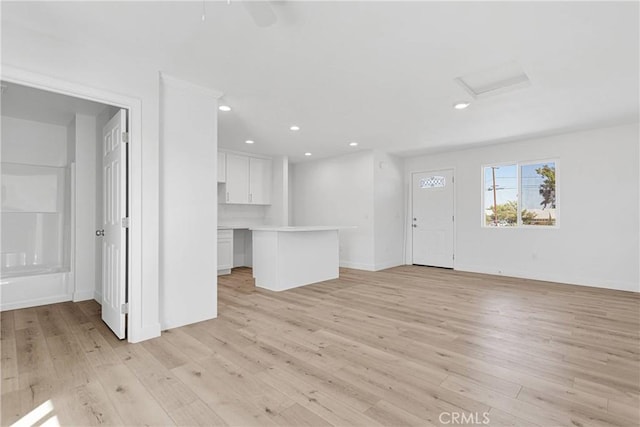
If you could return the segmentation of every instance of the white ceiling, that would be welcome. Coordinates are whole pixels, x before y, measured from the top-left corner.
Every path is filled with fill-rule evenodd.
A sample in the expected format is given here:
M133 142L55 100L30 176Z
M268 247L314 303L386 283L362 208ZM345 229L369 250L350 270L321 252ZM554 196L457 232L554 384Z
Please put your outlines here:
M91 116L98 116L107 106L103 104L29 87L7 82L1 82L4 87L1 97L1 111L3 116L64 126L68 125L74 118L76 114L83 114Z
M637 121L639 112L639 3L631 2L272 2L279 21L273 27L258 28L238 0L206 3L206 20L201 22L202 2L86 2L2 3L2 21L72 42L107 49L123 49L127 55L149 58L163 71L224 92L223 102L234 108L231 113L220 113L219 144L225 148L291 156L296 162L305 151L313 152L315 158L350 152L349 141L359 141L358 149L376 148L405 155L579 129ZM531 79L530 87L473 101L468 110L453 110L453 102L472 99L453 79L510 62L518 63ZM302 127L298 133L288 130L293 123ZM243 144L246 139L256 140L254 146Z

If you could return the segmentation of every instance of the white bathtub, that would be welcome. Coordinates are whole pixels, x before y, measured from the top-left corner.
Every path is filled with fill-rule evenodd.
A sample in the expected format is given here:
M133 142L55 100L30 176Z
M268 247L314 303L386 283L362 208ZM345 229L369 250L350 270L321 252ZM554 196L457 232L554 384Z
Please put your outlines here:
M35 267L9 270L1 272L0 287L0 311L16 309L73 300L73 292L69 271L57 268Z

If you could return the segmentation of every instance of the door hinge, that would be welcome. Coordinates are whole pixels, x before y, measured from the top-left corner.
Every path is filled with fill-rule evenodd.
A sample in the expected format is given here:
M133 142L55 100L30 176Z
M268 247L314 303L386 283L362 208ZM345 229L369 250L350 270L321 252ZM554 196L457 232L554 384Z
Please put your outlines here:
M455 254L453 254L452 257L453 260L455 260Z
M452 220L454 223L455 219L455 217L453 214L452 216Z
M122 141L125 143L129 143L129 133L127 132L122 132Z
M122 304L121 305L121 314L128 314L129 312L129 305L128 303L124 303Z
M451 181L453 184L455 182L455 178L456 177L452 176Z
M121 223L123 228L129 228L130 226L130 218L128 217L123 217Z

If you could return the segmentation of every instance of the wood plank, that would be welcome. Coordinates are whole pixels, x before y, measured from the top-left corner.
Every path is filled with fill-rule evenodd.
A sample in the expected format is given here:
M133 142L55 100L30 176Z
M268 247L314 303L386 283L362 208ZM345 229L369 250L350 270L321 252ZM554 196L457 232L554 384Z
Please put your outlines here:
M0 362L0 368L2 379L0 390L3 395L8 392L14 391L19 388L19 378L18 369L17 352L15 339L10 338L0 340L0 353L1 357Z
M274 419L278 425L286 426L307 427L330 427L332 425L322 418L297 403L295 403L277 415Z
M172 425L241 425L245 426L294 425L444 425L440 414L454 412L481 417L487 411L492 425L531 426L567 425L628 426L640 424L640 294L412 266L403 266L375 272L340 269L341 278L279 293L254 288L251 269L240 268L219 279L219 318L163 332L161 337L135 345L117 339L101 320L100 305L94 301L70 302L1 313L2 422L6 426L50 400L61 425Z
M636 405L629 405L619 402L615 400L609 400L608 405L608 412L618 417L626 418L631 425L640 425L640 399L636 402Z
M85 384L92 380L96 377L95 371L87 359L83 350L74 335L68 334L62 335L54 335L46 338L47 346L49 350L54 369L58 378L71 380L76 385L80 385Z
M203 367L193 362L173 369L172 372L185 384L190 388L229 425L258 426L275 424L268 415L265 409L259 408L248 399L220 386L216 382L216 377Z
M98 375L107 395L115 407L121 419L126 420L126 424L135 425L162 426L171 425L175 425L173 421L142 383L140 383L133 373L123 364L103 364L98 371Z
M518 400L527 402L540 408L547 411L555 411L570 414L573 420L577 420L584 425L627 426L628 420L613 413L596 408L553 396L548 396L543 393L533 390L524 387L518 395Z
M13 339L15 336L14 332L15 330L15 311L5 311L0 313L0 339L2 340L9 339Z
M312 388L298 376L291 374L273 366L265 372L257 374L259 379L285 394L291 399L330 423L334 425L373 426L381 424L357 410L343 403L326 393Z
M500 410L496 408L491 408L488 415L489 421L489 426L504 427L544 427L534 423L524 420L506 412Z
M16 330L16 350L18 366L18 371L21 376L29 373L34 374L41 374L45 376L49 375L54 372L51 356L47 347L46 341L36 321L36 323L22 329Z
M181 351L181 352L192 360L196 361L207 358L213 354L212 350L198 340L187 334L180 328L175 329L162 332L162 338L167 342L173 345Z
M35 308L26 308L19 310L14 310L14 318L15 330L19 330L34 326L38 324L37 313Z
M78 425L87 426L110 425L114 426L126 424L119 415L115 407L108 397L101 383L96 380L92 380L86 383L76 386L64 393L60 393L54 400L55 406L59 412L58 419L61 425Z
M66 322L60 312L58 305L44 305L46 306L37 307L36 310L38 322L45 337L60 335L71 332Z
M175 410L182 407L187 406L198 399L197 395L176 378L175 375L150 354L140 343L132 345L120 347L115 350L122 361L131 371L145 387L157 400L166 412L170 413Z
M101 319L94 322L81 325L79 329L75 335L91 366L97 368L103 365L109 365L118 364L120 361L110 344L105 339L98 329L97 322L101 323Z
M380 400L376 405L366 410L364 414L385 426L414 426L418 427L423 426L434 426L436 425L398 407L384 400Z
M190 358L180 350L180 349L161 337L149 340L142 343L146 350L165 366L168 369L172 369L186 364L190 362Z
M226 422L208 406L203 401L199 399L185 406L177 407L169 413L171 417L177 425L186 426L201 426L205 427L212 426L229 426Z

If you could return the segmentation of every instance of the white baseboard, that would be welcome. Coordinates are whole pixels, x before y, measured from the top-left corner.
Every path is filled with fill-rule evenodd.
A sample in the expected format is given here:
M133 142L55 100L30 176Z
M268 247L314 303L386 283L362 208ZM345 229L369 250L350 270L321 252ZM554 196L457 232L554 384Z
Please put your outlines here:
M213 312L209 313L196 317L186 319L182 319L177 322L160 322L161 330L172 329L204 321L211 320L217 318L217 309Z
M52 304L69 301L72 301L72 294L61 295L53 296L42 298L25 300L21 301L0 304L0 311L3 311L19 309L38 306Z
M470 272L520 278L566 284L624 291L636 292L640 292L640 284L637 283L605 279L600 280L592 278L582 277L563 277L556 275L537 272L530 272L514 270L500 270L488 268L484 266L468 265L462 265L456 264L454 269L458 271Z
M96 292L93 289L89 290L85 290L77 291L73 293L73 301L76 302L90 300L94 299L95 293Z
M101 305L102 305L102 295L100 291L97 290L94 292L93 299Z
M388 261L380 263L374 264L368 264L355 262L345 261L340 261L340 267L347 268L369 271L378 271L398 266L403 265L403 261Z
M405 264L401 261L385 261L387 262L379 263L375 264L375 270L373 271L378 271L399 266Z
M141 328L137 330L133 329L128 331L128 342L132 343L136 343L158 337L161 335L161 330L160 323L154 323L154 324Z
M358 262L342 261L342 259L339 263L339 266L345 268L349 268L353 269L371 271L375 271L375 266L372 264L356 263Z

